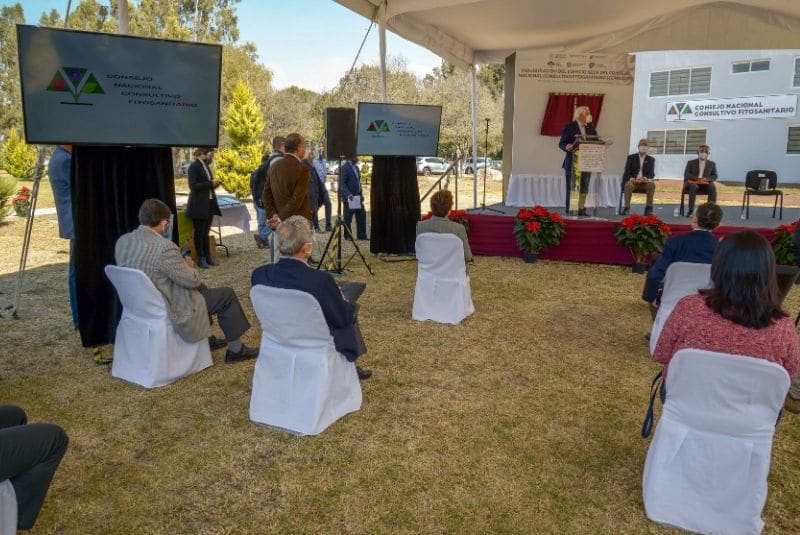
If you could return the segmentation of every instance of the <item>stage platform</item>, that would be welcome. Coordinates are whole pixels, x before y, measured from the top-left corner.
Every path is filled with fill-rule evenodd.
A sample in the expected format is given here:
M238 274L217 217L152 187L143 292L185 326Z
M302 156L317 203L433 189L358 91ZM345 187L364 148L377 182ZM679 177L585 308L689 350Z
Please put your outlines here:
M567 217L565 234L560 245L542 252L538 258L555 260L622 265L629 265L634 262L629 250L618 245L614 233L615 226L625 217L616 214L615 208L598 208L592 217ZM494 256L521 257L522 253L517 246L513 232L514 217L520 208L496 204L483 209L468 209L470 225L469 240L474 254ZM751 206L749 219L742 219L741 206L723 206L724 217L722 223L715 233L718 237L743 229L753 229L771 240L774 229L779 225L792 222L800 218L800 208L783 208L783 220L772 218L772 207ZM691 231L690 219L674 214L679 205L656 205L653 213L670 226L673 235ZM632 205L631 213L643 213L643 205Z

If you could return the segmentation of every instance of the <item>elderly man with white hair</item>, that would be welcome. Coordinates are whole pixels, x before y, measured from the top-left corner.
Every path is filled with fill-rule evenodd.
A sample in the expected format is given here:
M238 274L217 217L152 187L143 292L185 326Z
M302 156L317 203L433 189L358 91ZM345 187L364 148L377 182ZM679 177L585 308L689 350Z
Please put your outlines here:
M566 153L562 166L565 171L566 185L566 211L569 212L570 202L570 193L574 183L573 169L574 153L580 142L592 136L597 137L597 132L593 123L589 106L578 106L573 112L573 121L565 125L559 143L559 148ZM580 177L580 185L578 207L578 216L588 216L585 206L585 201L588 190L591 173L583 172Z
M367 350L357 320L357 313L359 306L355 302L365 288L366 284L342 281L338 284L329 273L312 268L307 264L313 249L313 234L309 220L299 215L294 215L281 222L275 231L281 258L277 263L265 265L254 270L251 279L252 285L262 284L269 287L299 290L311 294L319 303L337 351L345 356L348 361L353 362ZM359 379L367 379L373 374L370 370L356 366Z

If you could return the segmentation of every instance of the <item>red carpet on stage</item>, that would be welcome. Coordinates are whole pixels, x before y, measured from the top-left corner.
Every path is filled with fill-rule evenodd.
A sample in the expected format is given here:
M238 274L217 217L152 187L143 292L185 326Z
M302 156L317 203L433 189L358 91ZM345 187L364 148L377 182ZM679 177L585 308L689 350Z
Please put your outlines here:
M629 250L618 245L614 233L617 222L586 219L566 219L566 233L559 246L546 250L538 256L543 259L622 265L629 265L633 263L633 258ZM492 256L521 257L522 253L517 246L513 232L515 218L504 215L469 214L469 241L473 253ZM740 230L754 230L771 240L773 233L773 229L724 226L717 229L714 234L719 237ZM670 225L673 235L690 231L691 227L687 224Z

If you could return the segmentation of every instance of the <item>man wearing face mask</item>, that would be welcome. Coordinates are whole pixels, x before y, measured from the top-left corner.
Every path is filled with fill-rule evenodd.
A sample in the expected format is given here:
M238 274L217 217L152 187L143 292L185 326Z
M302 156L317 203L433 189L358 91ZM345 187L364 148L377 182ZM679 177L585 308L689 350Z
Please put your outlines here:
M687 216L691 217L694 211L695 201L697 193L707 193L708 197L708 202L716 203L716 188L714 182L718 179L716 166L715 162L708 160L711 148L707 145L700 145L698 148L698 158L688 161L685 168L684 177L684 189L688 194L689 198L688 203L688 211Z
M578 147L579 142L590 137L596 137L597 133L592 121L591 112L587 106L580 106L575 109L573 116L573 121L565 125L559 143L559 148L566 153L562 166L565 171L566 185L566 210L569 211L571 190L573 186L573 170L574 152ZM578 208L578 216L587 216L588 214L585 208L585 200L588 190L591 173L583 172L580 177L580 184Z
M144 272L163 296L169 310L169 317L178 335L187 342L196 342L210 336L210 316L215 315L225 336L225 341L211 336L208 341L212 350L228 345L224 362L234 362L255 358L258 354L258 348L249 348L239 339L251 326L232 287L208 288L203 284L190 256L182 257L180 250L167 236L171 236L170 211L166 204L157 199L146 199L139 210L138 216L140 227L121 236L115 246L115 258L118 266L136 269Z
M620 215L628 215L630 208L630 204L632 195L637 188L643 189L646 194L646 205L644 211L645 216L650 215L653 210L653 201L655 190L654 175L655 159L647 154L649 148L649 144L648 140L643 138L639 141L637 153L632 154L627 157L625 168L622 179L622 185L624 193L624 207Z

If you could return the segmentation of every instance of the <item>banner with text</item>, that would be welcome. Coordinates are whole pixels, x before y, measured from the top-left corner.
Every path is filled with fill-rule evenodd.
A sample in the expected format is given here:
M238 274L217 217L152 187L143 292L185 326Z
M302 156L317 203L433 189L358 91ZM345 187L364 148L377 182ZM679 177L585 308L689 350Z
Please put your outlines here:
M757 119L795 117L797 108L797 94L776 95L696 100L670 101L666 103L666 122L683 121L707 121L741 119Z
M536 59L526 58L518 63L517 78L548 82L581 82L629 85L633 82L634 62L635 56L624 54L609 55L599 54L576 53L554 53L543 55Z

